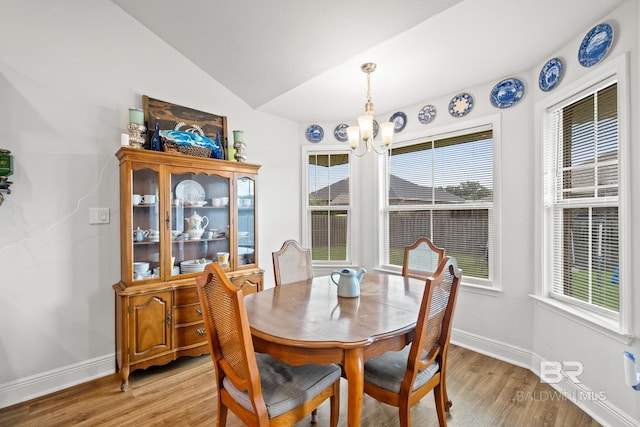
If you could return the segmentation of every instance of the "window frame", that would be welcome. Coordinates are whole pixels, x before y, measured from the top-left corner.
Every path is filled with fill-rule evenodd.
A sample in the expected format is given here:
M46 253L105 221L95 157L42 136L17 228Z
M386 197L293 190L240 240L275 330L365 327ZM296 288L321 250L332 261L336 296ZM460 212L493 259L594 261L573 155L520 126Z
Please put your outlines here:
M489 250L493 252L493 264L490 268L489 279L481 279L463 275L462 285L466 288L484 294L493 295L502 292L500 276L501 254L500 244L501 226L500 214L501 210L501 185L500 181L501 171L501 114L495 114L468 120L461 123L434 128L427 131L407 135L394 141L393 147L398 148L415 144L419 144L429 140L447 138L491 129L493 134L493 200L491 210L493 217L493 229L488 236ZM378 268L383 271L400 274L403 267L385 263L385 237L386 217L389 211L389 206L387 205L389 168L387 155L381 165L379 200L378 255ZM391 210L398 211L404 208L396 206Z
M349 221L347 241L346 261L329 260L325 261L312 259L312 265L319 268L330 267L338 267L355 265L357 262L356 255L358 254L357 239L359 231L359 221L352 220L358 215L359 209L358 205L359 199L357 191L358 162L354 162L351 150L343 145L325 145L321 146L303 145L301 152L302 178L302 207L303 211L302 222L301 244L305 247L312 248L311 212L314 210L309 204L309 196L308 192L309 182L308 168L310 155L348 155L349 163L349 205L344 205L336 206L334 210L346 210L348 213Z
M537 165L536 169L539 174L537 195L538 213L537 230L538 262L535 294L531 296L541 302L547 307L556 312L588 327L614 337L621 342L628 342L631 336L631 276L630 263L631 257L630 218L631 201L630 194L630 125L628 63L628 54L623 55L612 60L541 101L536 105L537 127L539 147L536 151ZM544 152L547 143L548 131L552 125L552 111L570 104L603 88L606 81L617 81L618 159L618 192L617 201L619 230L618 235L619 257L619 310L616 318L601 313L597 306L591 307L587 303L577 302L552 294L553 280L551 264L553 259L553 240L549 235L553 230L553 222L548 209L550 194L548 190ZM599 207L597 202L589 205Z

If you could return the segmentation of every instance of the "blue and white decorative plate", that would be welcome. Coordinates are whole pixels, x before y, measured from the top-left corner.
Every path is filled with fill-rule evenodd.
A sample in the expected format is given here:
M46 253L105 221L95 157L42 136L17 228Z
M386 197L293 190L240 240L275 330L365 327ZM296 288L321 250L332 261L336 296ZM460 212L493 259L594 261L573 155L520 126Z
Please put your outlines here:
M334 136L338 141L342 142L346 142L348 139L347 131L346 130L349 125L344 123L340 123L342 124L337 125L335 129L334 130Z
M519 102L524 95L525 90L523 82L516 78L508 78L498 83L491 91L490 98L491 103L494 107L501 108L508 108L513 106Z
M563 73L563 64L561 58L553 58L548 61L542 68L540 72L539 79L539 86L541 90L545 91L549 91L555 88L559 83L562 77Z
M580 46L578 54L578 59L581 65L585 67L589 67L594 65L601 61L607 54L613 42L613 28L608 23L601 23L592 28L585 36Z
M306 131L306 136L307 140L313 143L317 143L321 141L322 140L324 136L324 132L322 127L318 125L314 124L310 126L309 126Z
M450 114L454 117L462 117L468 114L472 109L474 105L474 100L472 95L468 93L460 93L452 98L450 102L448 110Z
M435 106L431 105L425 105L418 113L418 118L419 122L423 124L427 124L431 122L435 119L436 115L436 110Z
M396 112L390 117L389 121L394 123L394 133L398 133L402 131L405 127L407 122L407 117L405 113L401 112Z

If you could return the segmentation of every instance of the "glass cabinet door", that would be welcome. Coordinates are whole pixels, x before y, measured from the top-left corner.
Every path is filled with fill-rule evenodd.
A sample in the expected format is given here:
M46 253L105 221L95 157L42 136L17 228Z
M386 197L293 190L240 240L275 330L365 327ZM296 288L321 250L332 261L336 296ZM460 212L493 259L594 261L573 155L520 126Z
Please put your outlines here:
M236 180L237 198L237 209L238 213L237 230L237 265L241 266L255 263L255 223L256 219L255 210L255 180L245 176Z
M224 175L186 172L171 172L170 177L171 199L170 206L170 235L172 239L169 264L171 271L167 277L171 277L203 271L206 264L217 261L222 267L229 267L229 254L230 250L229 235L230 213L229 205L230 183L230 178Z
M132 198L131 203L132 211L131 215L132 223L133 259L132 280L137 281L159 276L160 254L160 213L158 195L158 172L147 168L132 170Z

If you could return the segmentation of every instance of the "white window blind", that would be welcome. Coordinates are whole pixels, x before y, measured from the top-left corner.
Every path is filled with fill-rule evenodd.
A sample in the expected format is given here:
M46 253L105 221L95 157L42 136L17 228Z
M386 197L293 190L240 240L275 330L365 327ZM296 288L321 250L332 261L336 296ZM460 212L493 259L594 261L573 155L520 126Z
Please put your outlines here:
M446 135L393 149L388 157L384 263L393 266L401 266L403 262L404 248L420 237L430 238L435 245L446 249L446 254L454 257L467 278L475 278L485 285L492 277L493 255L493 133L491 128L480 128L451 136Z
M308 225L310 229L312 258L313 262L347 261L351 258L349 253L351 221L350 215L351 209L350 170L349 155L345 153L309 153L307 165L308 198L307 203Z
M546 130L544 155L545 171L545 235L550 273L550 295L557 298L611 317L616 317L620 307L619 286L620 247L619 242L619 156L617 84L612 80L602 83L577 99L548 110L550 120Z

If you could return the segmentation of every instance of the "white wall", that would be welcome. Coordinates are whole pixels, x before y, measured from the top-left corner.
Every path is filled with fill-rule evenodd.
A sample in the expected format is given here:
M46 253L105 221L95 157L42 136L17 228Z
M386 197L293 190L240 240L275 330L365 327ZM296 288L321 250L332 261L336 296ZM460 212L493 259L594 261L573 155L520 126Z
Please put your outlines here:
M5 0L0 15L0 148L10 149L15 159L12 192L0 208L0 301L0 408L51 390L114 372L114 293L111 286L119 280L119 177L115 154L128 121L128 107L141 105L142 94L204 111L227 116L229 129L244 129L249 162L261 164L259 190L260 265L265 269L266 286L273 283L270 252L301 227L298 209L284 208L282 194L290 194L298 207L299 150L296 123L256 111L139 24L109 0ZM89 207L110 207L111 223L107 225L89 225Z
M584 364L584 371L577 386L579 390L590 390L603 393L605 400L600 402L583 399L579 404L590 412L594 412L602 423L614 425L640 425L640 393L625 385L623 371L622 352L628 350L640 356L640 343L637 338L640 330L640 317L634 308L640 307L640 266L637 262L639 250L640 225L640 174L637 167L640 163L638 112L639 92L638 78L640 74L638 51L640 44L638 29L640 13L637 1L628 1L593 25L605 21L614 27L614 42L611 50L601 65L617 60L628 54L630 116L629 120L630 154L628 166L631 173L629 199L631 216L629 233L625 237L630 239L631 256L627 261L631 264L630 275L626 281L631 287L631 298L632 318L630 327L634 337L632 343L615 334L603 332L600 328L590 328L574 318L561 315L541 303L534 303L533 312L534 316L533 347L534 360L567 361L578 361ZM563 57L568 64L562 87L589 77L591 70L577 64L576 54L582 38L589 28L585 28L584 33L569 41L565 47L550 55ZM538 91L534 100L544 105L545 95ZM541 182L540 170L536 170L533 178ZM561 384L562 389L571 390L571 384ZM536 248L540 249L538 236L534 234ZM535 287L539 285L540 275L536 275ZM536 269L541 259L536 258ZM625 412L626 416L621 416L619 411ZM540 204L535 207L540 213Z

